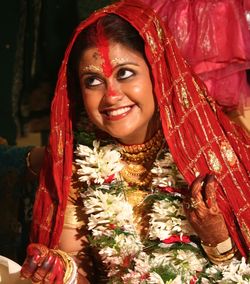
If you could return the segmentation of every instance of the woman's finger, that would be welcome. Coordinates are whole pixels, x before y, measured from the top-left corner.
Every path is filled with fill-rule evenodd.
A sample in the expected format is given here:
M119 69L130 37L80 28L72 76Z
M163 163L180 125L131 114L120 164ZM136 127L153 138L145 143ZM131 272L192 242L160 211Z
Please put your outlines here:
M44 260L42 264L37 269L34 273L32 277L33 280L36 280L36 282L43 281L48 273L49 273L55 261L55 256L51 254L48 254L46 258Z
M187 197L186 201L185 201L189 208L188 210L190 211L194 211L192 212L197 215L198 218L203 218L206 213L206 208L207 210L202 194L202 189L204 182L204 177L202 176L198 176L194 181L191 186L190 192L191 196L189 197Z
M55 280L55 284L61 284L63 283L64 273L63 266L61 265L59 265L57 271L56 275L57 275Z
M199 200L202 199L201 193L202 189L203 181L204 177L202 176L200 176L196 178L192 184L190 188L190 194L192 198L198 198Z
M38 255L34 256L28 256L25 260L20 273L22 278L30 278L37 269L39 264L39 260L40 256Z
M26 278L32 278L34 273L37 271L43 262L44 258L45 258L49 251L49 249L45 246L41 244L35 243L31 243L27 248L27 256L22 267L21 272L21 277ZM38 281L39 280L35 281L38 282Z
M44 283L49 283L49 284L53 283L62 284L63 282L64 273L63 268L63 264L59 256L56 255L54 259L53 265L52 266L50 270L46 275L44 279Z
M216 208L217 210L216 193L216 184L215 179L213 175L208 175L206 179L206 183L204 187L205 205L206 203L207 208L211 209L212 208Z

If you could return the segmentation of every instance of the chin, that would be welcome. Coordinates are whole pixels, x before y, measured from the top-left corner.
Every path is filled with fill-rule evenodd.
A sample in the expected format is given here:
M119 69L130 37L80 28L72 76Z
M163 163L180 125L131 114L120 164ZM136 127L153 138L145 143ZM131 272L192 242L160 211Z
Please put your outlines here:
M121 134L121 130L118 131L106 131L109 135L118 140L119 142L124 143L125 143L125 141L131 140L129 139L130 135L126 135L126 132L125 134L123 130Z

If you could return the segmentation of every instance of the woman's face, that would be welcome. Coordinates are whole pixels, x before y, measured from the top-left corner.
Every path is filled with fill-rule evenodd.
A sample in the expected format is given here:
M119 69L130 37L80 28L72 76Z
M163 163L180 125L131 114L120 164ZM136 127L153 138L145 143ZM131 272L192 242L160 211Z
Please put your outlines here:
M96 47L90 48L84 51L80 58L79 70L80 86L85 107L91 121L98 127L125 144L139 144L150 138L155 131L155 104L150 75L148 66L143 57L140 53L128 48L122 44L110 42L108 48L101 49Z

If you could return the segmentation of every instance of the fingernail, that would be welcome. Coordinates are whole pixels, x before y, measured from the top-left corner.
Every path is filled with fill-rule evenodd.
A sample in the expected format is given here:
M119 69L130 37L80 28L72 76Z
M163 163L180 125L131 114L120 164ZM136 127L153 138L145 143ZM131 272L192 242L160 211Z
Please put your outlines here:
M38 262L41 257L38 253L37 255L35 255L33 256L33 260L34 262Z

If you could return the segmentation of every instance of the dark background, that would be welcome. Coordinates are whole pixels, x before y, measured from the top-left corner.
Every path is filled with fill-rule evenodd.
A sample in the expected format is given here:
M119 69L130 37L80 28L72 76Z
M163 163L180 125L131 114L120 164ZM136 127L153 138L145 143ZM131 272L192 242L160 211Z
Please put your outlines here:
M0 89L0 136L6 138L10 145L15 145L17 137L24 137L30 132L37 132L41 133L41 144L46 144L49 127L49 115L51 98L52 98L58 70L61 62L66 45L76 25L93 11L110 3L112 1L104 0L9 0L2 3L0 14L0 76L1 80Z
M77 24L94 10L106 5L110 1L104 0L10 0L3 1L0 13L0 80L0 137L4 137L8 142L8 146L0 140L0 255L4 255L21 264L26 256L25 252L28 241L30 225L32 218L32 209L38 180L30 177L26 165L26 157L32 146L27 145L36 145L31 138L31 133L39 134L39 145L46 145L49 131L49 125L50 103L53 96L58 71L66 46L73 31ZM25 143L21 148L20 143L21 138Z

